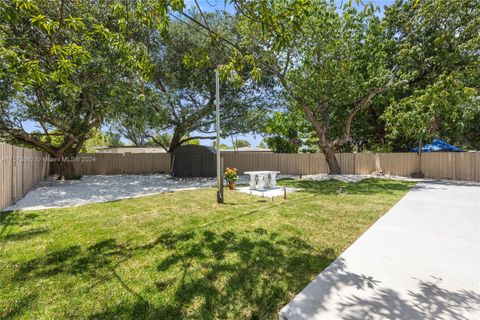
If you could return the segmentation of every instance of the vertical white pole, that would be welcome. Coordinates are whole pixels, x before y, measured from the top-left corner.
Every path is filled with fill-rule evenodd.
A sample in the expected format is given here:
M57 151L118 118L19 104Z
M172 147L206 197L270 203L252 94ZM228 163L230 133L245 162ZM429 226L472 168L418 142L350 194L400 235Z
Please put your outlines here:
M220 103L219 72L217 68L215 71L216 93L216 97L215 101L216 107L216 154L217 188L217 203L223 203L222 180L221 182L222 177L221 172L221 165L220 142Z

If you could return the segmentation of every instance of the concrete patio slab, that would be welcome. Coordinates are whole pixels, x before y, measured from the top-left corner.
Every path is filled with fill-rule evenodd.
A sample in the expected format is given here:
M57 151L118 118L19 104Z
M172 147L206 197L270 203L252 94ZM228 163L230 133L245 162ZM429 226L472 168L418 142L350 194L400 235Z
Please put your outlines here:
M282 187L278 186L271 188L263 190L251 190L249 186L245 187L240 187L236 188L236 191L252 195L270 198L279 197L283 197L285 193L289 194L298 191L303 190L300 188L286 187Z
M480 185L442 182L421 182L402 199L280 311L280 319L296 320L305 319L440 319L453 319L457 320L480 319Z

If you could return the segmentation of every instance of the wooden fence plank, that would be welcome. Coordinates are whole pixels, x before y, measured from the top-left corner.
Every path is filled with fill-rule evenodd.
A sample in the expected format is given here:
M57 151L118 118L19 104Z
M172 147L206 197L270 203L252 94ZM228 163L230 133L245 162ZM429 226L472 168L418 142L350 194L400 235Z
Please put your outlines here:
M475 166L474 181L480 181L480 152L476 152L475 155Z
M455 156L455 179L459 180L474 181L476 172L475 163L476 153L460 152L462 153L455 153L454 158Z
M6 207L6 202L4 198L5 194L5 190L7 182L7 178L5 176L5 171L6 157L4 149L4 144L0 143L0 194L0 209L2 209Z
M354 166L355 170L355 174L364 175L368 174L372 174L376 169L376 161L375 159L376 155L372 153L356 153L354 158L355 164Z
M339 162L340 167L343 174L354 174L355 172L355 154L353 153L337 153L336 155L337 159Z
M456 172L455 167L456 153L451 153L438 152L434 153L422 153L422 171L425 175L427 177L438 179L456 179L455 174Z
M222 152L225 167L236 167L242 175L245 171L262 170L279 171L284 174L313 174L328 173L328 167L324 154L288 154L244 152ZM143 174L170 173L171 155L162 153L136 154L127 154L88 154L80 155L96 158L94 162L75 163L75 172L80 175L97 174ZM336 156L340 164L343 174L370 174L375 171L382 171L385 175L410 176L418 170L419 158L417 154L413 153L337 153ZM422 169L427 177L436 178L462 179L479 181L480 152L456 154L452 153L422 154Z
M418 164L418 156L414 153L380 153L375 156L378 156L379 168L385 175L400 176L410 176L417 170Z
M78 156L79 161L74 163L74 170L76 175L115 175L128 174L132 175L141 174L145 174L166 173L170 172L170 154L160 153L155 153L133 154L127 153L123 154L103 153L89 154L85 153ZM53 164L52 173L58 173L58 164ZM89 160L93 158L93 162Z
M327 163L325 157L326 156L322 153L317 153L313 154L310 154L310 167L309 174L325 174L329 172Z
M30 189L34 187L42 180L48 177L49 157L44 155L44 153L36 150L18 147L3 143L0 143L0 210L10 206L23 197Z

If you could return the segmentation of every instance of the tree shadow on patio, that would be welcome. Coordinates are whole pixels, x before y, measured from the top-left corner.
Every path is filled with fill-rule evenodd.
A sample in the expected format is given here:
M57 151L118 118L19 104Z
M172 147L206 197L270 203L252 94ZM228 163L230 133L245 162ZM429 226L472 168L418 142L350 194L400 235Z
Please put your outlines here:
M462 290L454 291L445 289L440 287L441 279L433 277L433 281L418 280L418 290L409 290L409 298L403 297L393 289L387 288L381 288L375 292L373 296L365 298L354 296L349 298L349 302L341 304L339 311L345 316L341 319L350 320L357 320L369 318L374 319L389 319L393 320L410 319L421 320L425 319L430 320L465 320L474 319L469 315L472 311L480 313L480 295L472 291Z

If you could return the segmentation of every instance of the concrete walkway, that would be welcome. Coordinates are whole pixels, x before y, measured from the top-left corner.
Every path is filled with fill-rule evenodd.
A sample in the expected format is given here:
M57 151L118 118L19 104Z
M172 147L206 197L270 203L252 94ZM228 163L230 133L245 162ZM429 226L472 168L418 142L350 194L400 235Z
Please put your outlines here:
M287 305L280 312L280 319L297 320L302 319L359 319L420 319L451 320L480 319L480 185L443 182L421 182L308 285Z

